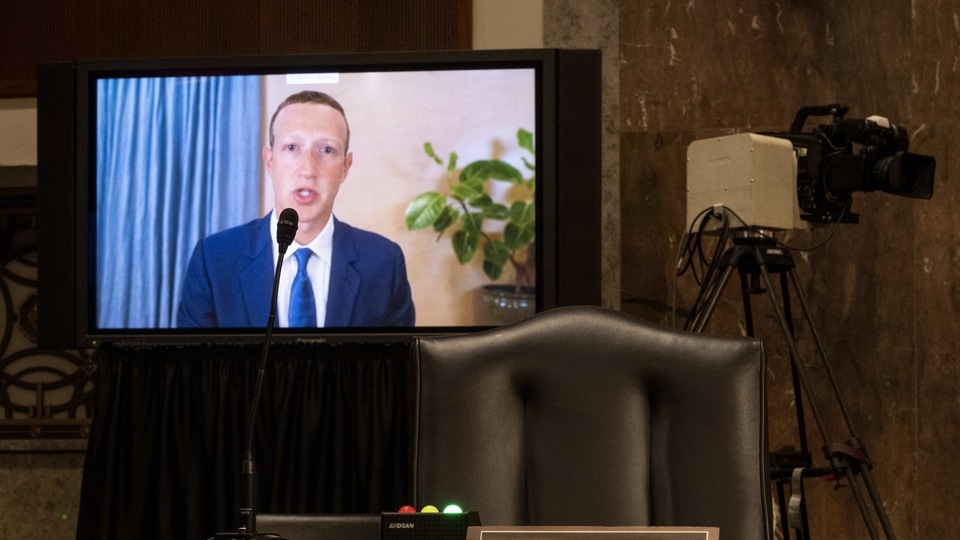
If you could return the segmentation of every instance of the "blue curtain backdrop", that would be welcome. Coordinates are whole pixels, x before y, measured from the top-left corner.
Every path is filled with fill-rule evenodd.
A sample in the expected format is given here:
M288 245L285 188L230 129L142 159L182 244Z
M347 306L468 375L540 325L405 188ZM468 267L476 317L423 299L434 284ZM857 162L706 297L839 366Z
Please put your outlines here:
M97 234L96 311L99 328L169 328L174 326L183 276L193 247L202 236L257 218L260 198L260 83L258 77L186 77L99 80L97 94L96 174Z

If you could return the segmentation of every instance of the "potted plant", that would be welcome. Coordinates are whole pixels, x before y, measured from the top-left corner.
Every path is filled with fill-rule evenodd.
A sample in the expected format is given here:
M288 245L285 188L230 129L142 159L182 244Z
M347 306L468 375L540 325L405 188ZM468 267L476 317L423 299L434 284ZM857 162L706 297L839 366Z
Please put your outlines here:
M482 252L484 273L492 282L500 279L508 262L513 271L513 283L509 285L493 284L485 287L487 294L495 293L498 298L481 301L499 304L514 312L495 316L496 320L486 322L504 324L531 314L534 310L535 260L534 251L535 235L535 159L533 133L521 128L516 133L517 145L530 154L521 159L529 177L518 168L500 159L475 160L458 169L458 154L451 151L446 159L439 157L430 141L423 144L426 155L445 169L448 190L424 192L415 197L404 213L408 230L433 229L439 241L450 230L452 248L460 264L467 264ZM509 189L494 190L492 182L509 183ZM525 304L522 310L518 304Z

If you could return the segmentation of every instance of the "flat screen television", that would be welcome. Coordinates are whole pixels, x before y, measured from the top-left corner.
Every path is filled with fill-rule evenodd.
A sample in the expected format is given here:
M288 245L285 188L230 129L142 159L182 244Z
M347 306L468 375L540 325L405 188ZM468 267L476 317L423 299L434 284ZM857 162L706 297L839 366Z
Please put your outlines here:
M338 192L333 211L336 221L383 236L401 249L416 316L398 325L340 323L317 328L276 328L274 339L386 339L487 328L557 306L600 303L600 54L593 50L515 50L77 61L42 65L38 68L39 342L46 347L90 347L102 342L167 342L259 339L269 319L261 307L254 322L187 326L177 316L187 291L184 282L196 244L209 235L266 217L275 210L273 182L264 160L273 112L287 96L306 90L325 93L341 103L349 128L350 169ZM245 291L261 306L270 304L272 274L261 290ZM526 263L526 289L518 292L511 258ZM490 284L501 284L509 299L482 297L478 291ZM212 295L236 294L240 284L217 284ZM507 318L491 318L491 304L507 308ZM416 220L432 212L446 215L424 224ZM452 221L447 230L436 221Z

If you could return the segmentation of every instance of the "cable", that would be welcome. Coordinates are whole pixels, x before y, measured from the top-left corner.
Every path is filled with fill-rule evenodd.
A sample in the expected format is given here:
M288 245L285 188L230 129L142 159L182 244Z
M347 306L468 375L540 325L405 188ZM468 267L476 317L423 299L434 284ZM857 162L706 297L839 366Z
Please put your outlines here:
M679 277L683 274L691 267L692 261L692 253L690 250L691 243L694 237L694 227L698 221L705 218L706 214L712 210L712 208L707 208L698 213L691 221L687 231L682 236L678 244L675 259L675 268L673 284L671 307L671 327L676 329L676 315L678 303L678 297ZM684 258L684 252L688 252L686 258Z
M681 265L678 261L678 275L684 272L687 268L691 269L700 288L698 295L688 315L685 329L698 311L711 281L717 269L729 236L730 226L730 221L727 215L727 208L719 204L700 212L691 222L690 228L691 232L700 219L695 243L691 240L685 244L689 246L687 250L687 264ZM718 219L721 223L720 233L714 248L712 256L708 259L703 248L703 240L704 234L711 219ZM697 265L692 263L695 252L701 264L705 269L702 281L697 274ZM674 294L674 303L672 324L675 325L676 295L677 286L675 283Z
M838 230L844 216L845 216L850 205L845 205L826 238L817 244L810 246L795 246L777 241L777 244L787 249L795 251L812 251L821 248L831 241Z
M826 238L813 246L796 246L780 241L763 230L748 223L732 209L723 205L715 205L699 212L693 219L678 245L676 256L676 269L674 277L671 306L671 326L676 328L676 314L678 306L679 277L689 270L694 275L694 279L699 287L699 292L688 314L685 329L695 317L718 268L728 241L731 229L743 228L783 248L794 251L812 251L823 247L832 240L849 208L849 205L844 206ZM721 222L719 234L712 255L708 258L703 245L703 239L710 222L715 219ZM732 220L739 222L743 227L731 227Z

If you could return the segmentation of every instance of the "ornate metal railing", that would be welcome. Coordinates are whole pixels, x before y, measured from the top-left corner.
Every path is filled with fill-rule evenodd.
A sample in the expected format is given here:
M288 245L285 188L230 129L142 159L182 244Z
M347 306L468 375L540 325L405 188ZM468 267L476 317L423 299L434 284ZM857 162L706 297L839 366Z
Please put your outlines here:
M35 167L0 167L0 439L85 439L88 435L92 411L95 364L90 352L83 350L47 350L37 347L37 248Z

